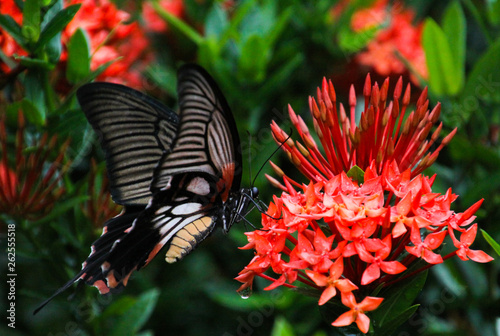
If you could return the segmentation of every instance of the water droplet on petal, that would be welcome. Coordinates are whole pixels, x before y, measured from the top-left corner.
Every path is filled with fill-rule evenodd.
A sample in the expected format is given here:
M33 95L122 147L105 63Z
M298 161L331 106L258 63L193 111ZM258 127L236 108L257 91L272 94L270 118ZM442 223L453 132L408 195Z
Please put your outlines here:
M239 291L237 291L239 295L240 295L242 299L247 299L252 295L252 291L251 287L247 287Z

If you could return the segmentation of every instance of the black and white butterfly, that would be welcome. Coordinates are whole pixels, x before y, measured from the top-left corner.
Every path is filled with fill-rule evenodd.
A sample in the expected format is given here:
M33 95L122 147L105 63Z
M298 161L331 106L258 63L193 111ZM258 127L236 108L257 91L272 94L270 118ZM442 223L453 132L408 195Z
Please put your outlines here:
M178 87L179 115L155 100L133 89L120 85L108 83L93 83L82 86L77 93L77 98L87 118L99 137L105 153L112 197L115 202L124 206L123 212L105 223L102 235L91 247L91 252L80 272L40 306L35 313L53 298L79 280L98 288L102 295L126 285L131 273L146 266L160 250L165 249L165 260L170 263L180 260L189 253L219 225L226 234L234 223L242 220L248 205L258 193L256 188L240 188L242 172L242 161L239 137L234 119L227 103L216 83L204 69L196 65L185 65L178 70Z

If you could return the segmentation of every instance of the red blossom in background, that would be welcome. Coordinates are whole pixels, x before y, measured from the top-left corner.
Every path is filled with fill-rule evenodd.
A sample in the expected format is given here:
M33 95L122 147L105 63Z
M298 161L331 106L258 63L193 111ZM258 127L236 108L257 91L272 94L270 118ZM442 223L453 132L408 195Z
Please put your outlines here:
M90 45L91 61L91 70L95 70L107 62L118 59L96 78L98 80L119 83L138 88L143 86L141 74L149 63L153 60L153 56L148 47L149 43L144 30L137 22L129 22L132 16L123 10L117 8L115 4L109 0L64 0L64 7L75 4L81 4L81 7L73 19L62 32L62 38L63 49L58 67L63 71L67 57L66 47L73 33L79 28L84 29L88 35ZM0 47L5 56L10 57L18 55L26 55L25 51L13 40L11 36L0 30ZM15 4L14 0L6 0L1 2L0 7L2 14L10 14L17 23L22 24L22 13ZM10 69L3 61L0 65L0 70L6 72ZM59 90L65 92L64 83L59 83ZM179 11L174 6L172 10ZM14 59L12 63L17 63Z
M144 2L143 7L143 14L144 22L146 30L153 32L160 33L165 33L168 29L167 24L164 19L160 18L156 12L153 8L150 2ZM184 14L185 7L183 0L161 0L157 3L168 12L175 16L181 18Z
M428 77L424 51L421 43L423 24L421 23L414 25L415 14L413 10L409 8L405 8L403 4L397 1L393 4L389 5L387 0L378 0L370 8L358 11L352 16L351 26L354 31L358 32L375 27L381 26L374 39L367 44L366 50L361 52L356 55L356 61L361 64L369 67L382 76L397 75L405 74L409 69L423 78ZM411 78L413 82L418 83L418 79L413 74ZM411 69L401 61L401 57L407 61Z
M363 313L376 309L383 299L370 295L375 289L395 283L458 254L460 258L484 262L492 260L486 253L469 249L476 235L476 224L470 226L482 199L463 213L455 213L450 207L457 197L450 189L445 195L433 192L432 187L435 178L422 175L423 171L435 161L440 151L452 138L456 128L437 145L442 129L441 123L431 132L439 117L440 105L429 111L426 88L422 93L413 111L409 111L410 86L403 92L402 78L396 83L392 101L388 99L389 80L384 81L381 87L367 76L363 91L364 103L358 126L354 122L357 104L355 90L351 87L348 110L338 103L333 85L325 79L317 92L317 99L308 98L315 132L320 142L319 146L303 120L289 106L289 115L302 141L293 141L274 121L271 126L273 136L292 162L308 180L308 184L301 184L288 177L276 164L271 165L282 181L267 175L270 183L283 191L280 197L274 196L267 213L262 215L262 229L246 233L249 243L242 249L255 249L255 256L236 279L244 284L238 290L247 292L251 289L254 277L259 276L271 281L267 291L281 285L292 287L296 280L321 291L319 305L324 304L341 293L342 303L351 310L336 319L333 326L344 326L355 322L363 333L368 332L370 319ZM442 258L439 249L449 232L457 250ZM419 260L430 264L408 274L404 272ZM455 238L453 230L462 232L460 241ZM268 276L270 268L277 277Z
M0 212L15 217L33 220L41 218L49 213L58 199L64 194L65 190L61 180L63 175L69 167L69 162L64 163L65 152L69 144L69 140L57 148L57 136L52 136L50 140L46 132L28 154L24 153L26 149L24 138L25 121L23 114L19 112L18 119L18 129L15 136L15 144L13 151L9 150L13 146L9 146L5 124L5 114L0 120L0 151L1 155L0 168Z
M131 18L129 13L117 8L115 4L108 0L65 0L65 6L81 3L81 8L63 32L62 40L65 46L72 34L79 28L83 28L89 36L91 49L91 71L95 69L109 61L122 57L106 69L103 73L98 76L97 80L119 83L137 88L142 87L141 73L152 59L152 55L148 50L148 41L143 30L137 22L127 23ZM67 55L65 50L61 57L62 62L66 60Z
M25 56L26 52L21 48L13 38L2 29L0 29L0 49L7 57L11 57L14 55ZM20 25L22 24L22 13L13 0L2 0L0 3L0 13L4 15L10 15L14 20L14 21ZM9 72L9 67L0 57L0 72Z

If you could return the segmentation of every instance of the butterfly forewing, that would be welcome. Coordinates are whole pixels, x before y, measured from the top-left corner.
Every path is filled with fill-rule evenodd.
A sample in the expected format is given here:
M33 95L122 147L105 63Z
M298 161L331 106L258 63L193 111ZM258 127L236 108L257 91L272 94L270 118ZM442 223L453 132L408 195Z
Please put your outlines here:
M78 90L77 96L80 104L87 118L98 135L102 146L106 153L106 162L108 173L110 177L111 193L114 201L119 204L126 205L146 205L151 197L150 185L155 167L164 153L169 151L177 132L178 116L170 109L151 98L137 91L121 85L109 83L94 83L85 85Z
M166 153L162 158L156 171L152 186L153 190L164 188L170 177L175 174L189 172L204 172L216 176L226 183L227 190L238 190L241 179L241 155L237 128L227 103L218 86L202 68L191 65L180 68L178 76L178 92L180 112L180 124L177 138L171 153Z

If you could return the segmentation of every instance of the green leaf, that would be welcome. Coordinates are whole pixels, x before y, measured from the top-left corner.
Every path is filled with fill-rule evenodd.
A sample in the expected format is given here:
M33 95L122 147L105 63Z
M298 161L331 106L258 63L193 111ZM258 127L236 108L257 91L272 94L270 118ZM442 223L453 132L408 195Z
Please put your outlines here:
M462 97L461 104L468 117L477 107L480 100L498 103L500 102L500 68L498 65L498 61L500 58L500 39L493 43L474 65L468 77L464 90L463 90L465 94Z
M120 316L120 318L114 326L110 336L116 336L135 335L143 326L147 321L155 308L159 295L159 290L155 288L142 294L136 302Z
M85 195L82 196L74 197L62 202L59 202L57 206L45 217L39 220L31 222L33 225L38 226L46 223L50 223L68 211L78 206L89 199L89 196ZM69 240L71 241L75 240L73 236L69 235ZM62 227L56 227L56 231L62 231Z
M67 24L71 21L78 11L81 5L82 4L76 4L67 7L56 14L53 19L49 21L42 31L39 39L34 50L37 51L43 47L53 38L65 28Z
M85 31L80 28L79 27L71 37L67 46L68 50L68 56L66 72L66 76L68 80L71 84L75 84L85 78L90 72L90 48L88 40Z
M271 336L293 336L296 334L293 332L293 328L292 325L283 317L281 316L276 318L271 334Z
M32 102L25 98L20 101L10 104L7 109L7 115L17 115L18 111L22 110L24 115L29 123L39 126L45 125L45 120L44 116L37 108Z
M454 59L450 49L450 45L444 32L433 19L427 18L424 25L422 42L426 57L426 62L429 74L429 88L435 95L442 95L446 94L453 95L457 94L460 90L462 86L459 75L455 72L454 61L449 61Z
M407 321L416 312L420 305L416 304L416 305L411 306L404 310L395 317L390 320L379 327L380 326L375 327L375 335L379 334L390 335L395 332L398 327Z
M454 69L452 70L456 73L460 86L458 91L463 87L465 70L466 37L466 19L459 1L454 1L449 5L444 14L443 21L443 30L446 36L449 46L451 52Z
M428 271L427 270L417 274L414 276L395 285L390 287L386 290L378 294L385 298L382 303L373 313L373 317L379 326L383 326L391 321L395 315L396 317L402 312L408 309L421 291L426 281ZM408 272L412 270L407 270Z
M36 68L48 70L53 70L55 66L55 65L44 60L31 58L26 56L17 56L19 57L15 57L15 59L20 61L20 63L28 68Z
M0 14L0 27L1 27L24 49L26 44L26 40L22 34L21 27L10 15L4 14Z
M47 108L45 100L46 99L45 92L43 89L42 84L44 81L44 70L36 68L31 68L26 74L24 83L25 85L25 93L26 99L30 101L38 111L38 113L42 121L44 125L47 113Z
M59 61L62 51L61 32L57 33L46 45L45 51L48 59L51 63L55 64ZM56 0L50 8L45 14L42 21L41 26L43 30L47 25L63 8L63 0Z
M41 13L40 8L40 0L25 0L23 8L23 15L22 34L29 42L34 43L39 40L40 34Z
M347 176L351 178L361 184L362 183L364 183L364 173L365 173L359 166L355 165L347 172Z
M205 37L215 37L218 39L220 39L225 31L228 29L229 25L228 17L227 16L227 12L223 10L220 4L215 1L213 5L207 16L205 22Z
M346 53L354 53L359 51L365 47L375 36L379 30L381 26L376 26L370 27L361 31L357 32L352 31L349 26L342 26L338 34L339 47Z
M481 232L484 238L488 243L495 251L497 254L498 255L500 256L500 244L493 239L487 232L481 229Z
M491 24L496 25L500 24L500 1L496 0L497 1L486 1L486 6L488 18Z
M240 79L259 83L265 78L265 69L268 63L270 54L269 51L268 46L263 37L255 34L248 37L241 47L238 68L238 75Z

